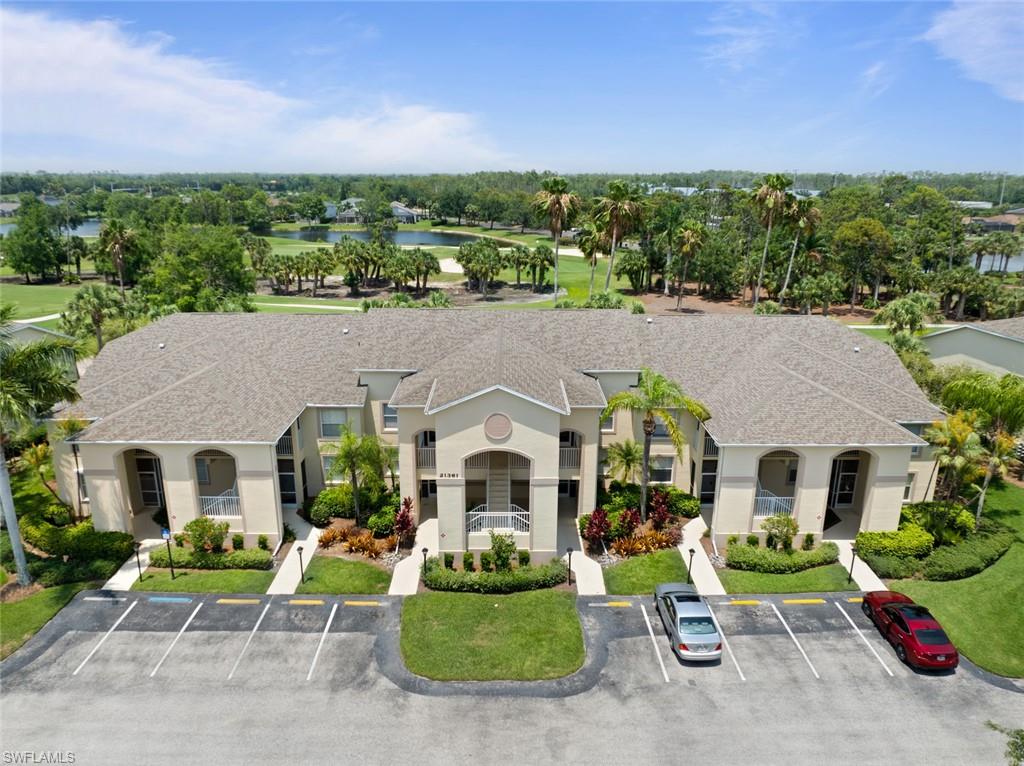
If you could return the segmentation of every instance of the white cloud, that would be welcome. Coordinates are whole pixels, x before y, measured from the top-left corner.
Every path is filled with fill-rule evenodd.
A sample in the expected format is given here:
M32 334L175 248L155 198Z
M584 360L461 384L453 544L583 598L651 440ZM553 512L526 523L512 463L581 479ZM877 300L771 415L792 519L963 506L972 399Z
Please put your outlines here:
M886 61L877 61L862 71L859 78L861 94L869 98L874 98L883 94L893 84L894 76Z
M1019 3L956 2L953 6L937 14L923 38L934 44L942 56L954 60L969 78L988 84L999 94L1011 100L1024 102L1024 80L1020 77L1024 67L1024 9Z
M712 39L704 49L704 62L722 66L737 72L754 65L765 51L789 42L803 35L803 23L787 10L781 16L777 6L760 3L748 4L730 4L719 6L709 17L707 25L696 30L697 34Z
M426 170L452 171L515 166L515 162L494 149L472 115L381 97L357 102L354 98L325 105L315 104L238 76L222 63L172 53L167 36L133 37L122 24L111 20L81 21L58 18L50 14L0 8L3 166L9 169L83 170L109 166L127 171L161 170L170 168L343 172Z

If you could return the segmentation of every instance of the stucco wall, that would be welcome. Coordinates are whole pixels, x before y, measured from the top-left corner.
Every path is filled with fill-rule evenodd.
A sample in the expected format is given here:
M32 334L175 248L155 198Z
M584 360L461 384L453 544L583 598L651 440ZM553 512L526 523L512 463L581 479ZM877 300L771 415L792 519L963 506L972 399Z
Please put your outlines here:
M945 357L963 354L986 363L1024 376L1024 342L1018 341L964 327L945 332L941 332L921 337L934 361L939 362Z

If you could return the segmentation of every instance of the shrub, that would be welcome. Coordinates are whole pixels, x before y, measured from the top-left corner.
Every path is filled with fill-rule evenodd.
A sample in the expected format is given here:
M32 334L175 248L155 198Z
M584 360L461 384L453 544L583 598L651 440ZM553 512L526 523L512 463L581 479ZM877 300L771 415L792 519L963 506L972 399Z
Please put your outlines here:
M373 559L379 557L383 552L382 547L369 531L362 534L349 536L345 544L348 551L357 554Z
M643 543L639 538L630 536L621 538L613 542L611 547L615 554L624 557L628 557L638 555L645 552L645 548Z
M294 542L296 539L296 535L294 530L287 523L283 523L282 528L282 542L285 543Z
M911 504L904 507L901 516L901 527L908 522L916 524L933 536L935 545L939 546L957 543L974 533L974 515L960 504L949 502L931 501Z
M326 488L318 494L311 507L309 513L310 521L316 526L322 527L328 525L333 518L354 518L354 512L351 485L344 484Z
M611 535L614 539L618 539L631 536L640 524L640 514L635 510L631 508L623 510L619 513L612 527Z
M611 529L608 513L603 508L598 508L592 514L586 515L586 522L584 525L581 517L581 535L590 545L595 545L602 540L607 539L610 533Z
M270 552L259 548L232 551L228 553L217 553L178 548L171 548L174 567L212 570L235 569L253 569L264 570L272 567L272 559ZM169 564L167 548L157 548L150 553L150 564L155 567L166 568Z
M66 526L71 523L71 518L70 509L66 506L60 503L51 503L43 512L44 519L53 525L61 527Z
M223 543L228 533L230 526L228 522L215 522L207 516L200 516L185 524L184 531L194 550L220 552L223 548Z
M732 545L738 543L738 536L736 535L730 535L727 539L727 545Z
M774 301L769 300L759 301L753 312L757 315L777 315L781 313L781 305Z
M487 550L481 552L480 557L480 564L481 572L491 572L494 568L494 556L492 552Z
M501 572L510 570L512 557L516 551L514 540L512 534L500 534L490 531L491 551L493 554L495 567L497 571Z
M328 548L336 544L346 542L350 536L350 528L342 528L328 527L322 531L318 539L319 545L324 548Z
M922 573L926 579L939 581L960 579L979 573L999 559L1013 544L1015 536L1011 530L1004 528L994 532L990 526L985 532L981 532L956 545L940 547L933 551L923 562Z
M232 550L240 550L244 549L244 535L239 533L232 534Z
M474 554L470 551L464 551L462 559L464 571L471 572L475 570L475 559Z
M397 535L392 534L379 541L381 547L384 552L397 550L399 539Z
M269 549L269 537L265 534L259 534L257 542L258 548L265 551Z
M389 506L384 508L370 516L367 522L367 528L377 537L382 537L390 534L394 531L396 516L394 509Z
M893 579L903 579L913 577L921 567L921 561L913 557L908 557L868 553L861 558L880 578Z
M577 523L580 535L585 540L587 540L586 530L592 516L592 514L583 514L578 517Z
M711 529L709 528L705 528L702 534L703 539L704 538L710 538L711 536Z
M673 516L679 516L687 518L696 518L700 513L700 502L698 498L685 492L674 486L670 485L659 487L656 491L664 496L668 502L669 509Z
M239 549L226 554L224 557L227 562L227 568L232 569L269 569L272 564L272 559L269 552L258 549Z
M814 533L806 533L801 548L805 551L813 550L814 545Z
M910 556L921 558L927 555L931 552L934 542L932 535L919 526L913 523L906 523L899 530L882 532L860 532L856 538L856 546L859 555L880 554L905 557Z
M96 559L89 561L64 560L56 557L44 558L29 556L27 569L34 580L44 587L51 587L76 582L92 580L105 580L112 576L120 566L119 562L102 559Z
M528 567L530 564L530 551L526 549L519 549L516 554L519 567Z
M185 544L186 540L186 536L182 533L177 533L173 535L173 537L176 547L182 548Z
M760 545L760 540L758 535L752 533L747 535L746 540L747 545L751 547L758 548Z
M623 511L628 508L636 509L640 508L641 489L639 485L635 484L623 484L613 481L609 488L609 493L607 501L603 504L603 508L610 514Z
M553 587L566 581L566 565L559 559L540 566L526 567L500 572L483 571L479 572L452 570L439 566L437 558L430 558L427 563L424 579L425 586L433 590L498 594L502 594Z
M818 548L811 551L794 551L788 552L737 545L727 546L726 559L728 567L743 570L774 574L792 573L836 562L838 558L838 547L833 543L827 542Z
M395 517L394 528L394 532L398 537L400 541L410 540L415 536L416 525L413 519L412 511L413 507L413 501L411 497L407 497L403 499L399 510Z
M68 527L58 527L50 523L38 512L30 512L24 514L19 521L20 530L24 540L33 546L53 556L66 557L80 561L97 560L116 561L121 564L134 552L134 538L128 533L109 531L95 531L91 518Z
M666 526L673 518L669 505L667 493L661 490L656 489L652 494L651 501L649 504L649 517L655 530L659 530Z
M651 552L665 548L672 547L675 543L671 535L665 532L656 530L653 530L634 539L638 539L645 552Z
M454 569L454 554L450 552L444 552L444 565L446 569Z
M778 514L765 519L760 525L777 547L789 551L792 546L793 537L798 533L799 527L797 521L790 515Z

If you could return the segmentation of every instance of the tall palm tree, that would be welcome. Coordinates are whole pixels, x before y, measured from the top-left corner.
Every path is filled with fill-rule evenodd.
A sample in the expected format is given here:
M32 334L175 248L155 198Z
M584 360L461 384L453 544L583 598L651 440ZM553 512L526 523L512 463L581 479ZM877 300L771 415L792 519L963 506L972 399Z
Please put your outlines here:
M1003 432L1015 437L1024 432L1024 378L1011 374L1000 377L980 371L953 381L942 390L942 401L947 408L970 410L979 412L982 426L992 435Z
M16 345L6 331L12 321L15 307L11 305L0 305L0 503L9 535L20 583L25 586L31 582L20 535L4 450L4 445L17 428L30 422L60 401L75 401L79 396L67 371L68 344L49 340Z
M803 200L794 200L790 206L788 212L789 219L794 228L794 236L784 281L777 300L782 303L789 283L795 257L801 237L813 234L821 220L821 211L814 203L813 199L808 198Z
M608 469L611 475L627 483L635 481L643 460L643 447L632 438L611 444L608 448L607 455Z
M680 286L677 296L677 309L679 308L685 288L688 268L691 261L700 251L703 246L706 236L706 228L701 224L693 221L683 224L678 230L676 239L683 264Z
M347 422L342 428L337 443L322 446L322 452L333 457L331 467L326 478L331 479L338 477L346 478L351 483L356 523L360 524L361 514L359 503L359 480L371 474L380 476L381 470L381 451L379 440L371 435L360 435L355 433Z
M580 197L569 191L568 183L564 178L555 176L544 180L540 191L535 195L533 204L539 215L547 219L554 243L554 297L558 300L559 280L559 269L558 254L561 234L566 224L570 222L580 208Z
M992 478L996 476L1004 477L1008 474L1010 465L1015 459L1015 439L1006 432L1000 431L994 435L990 448L986 450L982 459L984 470L984 479L977 500L975 523L976 529L980 522L987 492Z
M632 231L639 222L643 213L643 203L639 188L627 182L619 180L609 181L607 195L596 199L596 217L603 225L610 243L609 264L604 287L606 292L610 290L610 283L614 267L615 252L623 237Z
M767 229L765 243L762 255L756 288L753 298L753 305L757 307L763 281L764 269L772 231L774 223L784 215L789 196L785 190L792 184L792 179L782 174L768 174L761 180L761 184L753 195L754 202Z
M678 383L645 367L640 374L637 387L618 392L609 398L607 405L602 414L602 419L609 417L616 411L641 414L644 436L641 478L641 518L646 521L646 505L651 443L659 420L665 425L668 435L680 458L686 442L685 436L676 419L676 411L685 410L702 422L712 417L707 407L701 402L686 395Z
M100 241L103 248L111 257L114 267L117 271L122 301L125 297L124 279L125 259L128 252L135 244L137 237L135 230L127 226L118 219L110 219L103 224L100 234Z
M955 500L959 498L961 488L965 482L973 479L978 473L977 464L984 452L980 437L975 428L978 419L974 413L961 411L953 414L943 421L937 422L924 433L925 437L935 448L934 453L938 466L943 470L940 482L942 496Z
M589 219L581 224L575 240L577 246L583 254L590 267L590 274L588 300L592 299L598 254L606 249L606 239L604 233L600 228L597 223Z
M61 315L61 328L75 337L84 337L90 332L94 335L97 345L97 353L104 347L103 328L107 320L124 316L128 303L119 297L116 289L109 285L93 283L79 288Z

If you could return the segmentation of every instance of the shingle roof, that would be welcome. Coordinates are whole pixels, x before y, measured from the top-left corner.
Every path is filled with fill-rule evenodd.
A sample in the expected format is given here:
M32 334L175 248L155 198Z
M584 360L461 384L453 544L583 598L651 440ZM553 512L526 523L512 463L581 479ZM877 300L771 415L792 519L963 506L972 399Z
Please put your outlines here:
M1005 319L986 321L976 325L977 328L991 331L1003 335L1019 339L1024 340L1024 316Z
M107 345L81 381L82 400L71 409L81 416L98 419L81 437L83 441L274 441L307 404L363 404L366 389L359 385L359 370L416 370L402 379L391 400L396 405L438 408L491 387L502 386L556 409L604 405L604 397L591 371L654 369L676 379L689 394L706 403L713 414L707 429L721 444L913 444L919 441L896 423L933 421L943 414L928 402L889 347L822 317L684 316L638 316L619 311L503 312L395 309L357 315L175 314Z

